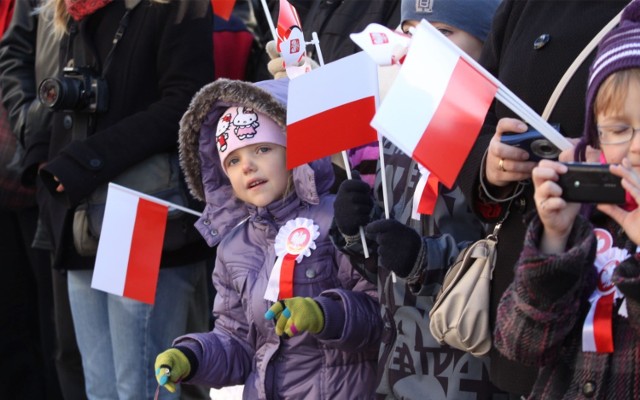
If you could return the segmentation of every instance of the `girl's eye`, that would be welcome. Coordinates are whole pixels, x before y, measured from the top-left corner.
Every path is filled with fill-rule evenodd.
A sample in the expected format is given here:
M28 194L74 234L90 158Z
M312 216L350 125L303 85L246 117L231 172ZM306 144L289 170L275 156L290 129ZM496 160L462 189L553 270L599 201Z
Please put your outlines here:
M227 160L227 167L232 166L238 163L239 161L239 159L237 158L229 158L231 159Z
M257 149L258 154L259 153L266 153L270 151L271 149L270 147L266 146L262 146Z
M441 29L437 29L445 36L449 36L453 34L453 32L452 31L448 29L440 28Z

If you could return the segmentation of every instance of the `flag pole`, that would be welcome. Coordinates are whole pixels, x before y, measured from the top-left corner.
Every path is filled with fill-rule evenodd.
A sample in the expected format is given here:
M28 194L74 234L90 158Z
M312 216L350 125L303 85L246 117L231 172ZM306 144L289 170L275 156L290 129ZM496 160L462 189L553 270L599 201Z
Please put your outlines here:
M266 0L261 0L261 4L262 4L265 15L266 18L273 38L275 41L277 38L277 33L270 11L266 2Z
M499 89L496 94L497 99L507 106L524 120L535 128L561 150L566 150L574 147L567 139L558 132L545 120L520 99L496 78L492 75L470 56L451 41L443 38L442 42L446 45ZM420 24L421 28L428 30L437 35L442 35L424 19Z
M112 182L109 182L109 188L113 188L118 189L122 191L139 197L152 202L167 206L167 207L172 208L200 217L202 216L202 213L190 209L158 198L144 193L139 192L129 188L116 184Z

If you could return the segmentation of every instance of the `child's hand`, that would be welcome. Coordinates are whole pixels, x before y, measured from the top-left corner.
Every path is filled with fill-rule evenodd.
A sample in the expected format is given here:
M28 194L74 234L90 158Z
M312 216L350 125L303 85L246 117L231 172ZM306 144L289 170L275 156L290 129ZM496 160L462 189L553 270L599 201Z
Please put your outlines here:
M337 192L334 204L334 216L336 224L340 232L344 235L354 235L358 233L360 226L365 226L370 220L370 215L373 208L373 203L370 186L359 178L359 175L354 174L354 179L346 180L342 182Z
M372 222L367 226L366 231L367 236L377 242L378 246L378 264L386 269L394 272L400 277L405 278L411 273L419 253L422 243L421 237L415 230L393 219L386 219Z
M564 251L567 239L581 205L577 203L568 203L560 197L562 193L562 189L557 183L559 175L567 171L567 167L561 163L549 160L541 160L537 167L532 170L532 178L535 189L534 198L539 217L544 227L540 248L543 252L551 254Z
M294 297L289 299L278 301L265 313L265 318L268 320L276 318L276 326L275 330L277 335L281 337L284 332L290 337L306 331L317 334L324 328L324 315L317 302L311 298Z
M636 208L628 211L616 205L608 204L599 204L597 208L612 218L622 227L627 235L636 245L640 245L640 209ZM640 203L640 177L637 172L633 169L630 161L625 157L619 165L611 165L610 170L612 173L622 178L622 186L627 192L627 197L631 197L637 204Z
M190 363L184 353L177 349L171 348L158 355L155 362L155 373L158 384L165 387L169 392L174 393L176 389L174 385L189 375L190 371Z

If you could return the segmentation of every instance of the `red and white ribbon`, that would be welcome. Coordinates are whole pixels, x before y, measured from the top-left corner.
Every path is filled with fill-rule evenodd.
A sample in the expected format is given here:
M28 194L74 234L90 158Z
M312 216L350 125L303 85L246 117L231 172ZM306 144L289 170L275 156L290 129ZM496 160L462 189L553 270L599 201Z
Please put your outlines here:
M281 227L276 237L274 245L275 251L277 258L271 273L264 296L266 300L275 302L281 299L293 297L293 285L294 269L296 262L300 262L305 256L310 256L312 250L316 248L315 240L320 234L318 225L315 225L313 220L305 218L298 218L289 221Z
M437 177L424 167L419 164L420 177L415 189L412 204L412 219L420 221L420 214L429 215L433 214L437 200L438 194L438 185L439 181Z
M596 288L589 298L591 305L583 326L582 337L583 351L587 352L610 353L614 351L612 322L614 305L616 300L625 296L610 282L616 266L630 256L627 250L613 247L613 239L608 231L601 229L594 229L597 241L597 252L594 264L598 273L598 280ZM626 301L624 301L618 313L626 318Z

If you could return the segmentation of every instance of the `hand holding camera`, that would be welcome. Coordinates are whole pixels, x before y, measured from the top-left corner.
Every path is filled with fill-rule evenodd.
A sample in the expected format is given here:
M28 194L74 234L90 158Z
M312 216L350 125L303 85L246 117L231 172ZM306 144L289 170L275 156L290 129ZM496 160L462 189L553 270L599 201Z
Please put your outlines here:
M535 167L536 163L529 161L527 154L525 151L514 146L503 143L501 138L512 133L521 133L527 131L527 125L518 119L510 118L501 118L496 127L496 131L490 143L486 157L486 162L484 170L484 175L488 183L495 187L508 187L514 183L531 178L531 170Z

